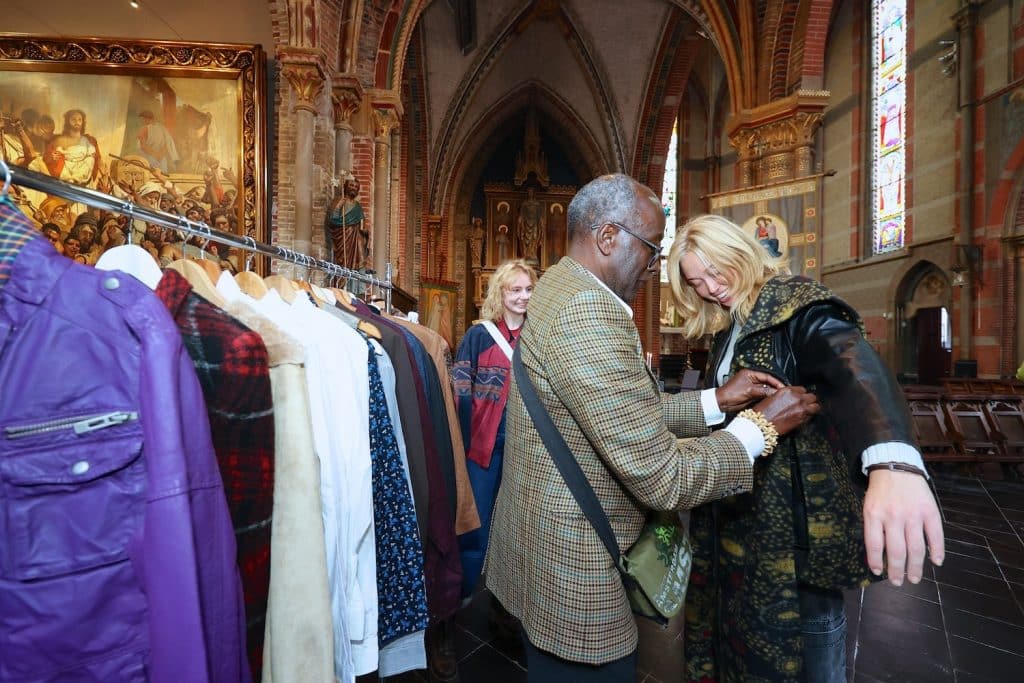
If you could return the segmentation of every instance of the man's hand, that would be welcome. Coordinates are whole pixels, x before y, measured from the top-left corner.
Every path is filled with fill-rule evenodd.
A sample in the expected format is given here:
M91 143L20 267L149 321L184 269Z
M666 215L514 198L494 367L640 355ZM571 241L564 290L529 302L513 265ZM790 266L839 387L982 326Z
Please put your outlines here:
M808 392L805 388L796 386L788 386L773 390L773 394L757 403L753 408L764 416L773 425L780 436L786 434L804 424L814 415L820 411L820 405L815 394Z
M900 587L905 573L911 583L916 584L922 579L924 557L927 550L932 563L938 566L944 562L944 534L937 504L926 479L920 475L899 471L875 470L869 473L869 483L864 503L864 535L868 565L877 576L887 569L889 582Z
M720 409L724 413L735 413L747 407L755 401L770 396L777 390L784 386L783 382L767 373L746 369L742 369L723 385L715 390L715 396Z

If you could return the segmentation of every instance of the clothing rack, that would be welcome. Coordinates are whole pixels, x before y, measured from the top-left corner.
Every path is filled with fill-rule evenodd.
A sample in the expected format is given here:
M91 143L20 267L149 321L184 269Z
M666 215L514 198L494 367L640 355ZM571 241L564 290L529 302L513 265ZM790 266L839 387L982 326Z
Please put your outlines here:
M130 201L117 198L94 189L71 184L38 172L12 165L4 164L9 175L10 182L90 206L115 212L168 228L179 230L237 248L322 271L330 276L363 282L384 291L386 312L390 312L392 291L390 262L386 266L385 280L381 280L369 274L360 272L283 247L266 244L246 235L237 235L213 229L204 222L191 221L181 216L138 205Z

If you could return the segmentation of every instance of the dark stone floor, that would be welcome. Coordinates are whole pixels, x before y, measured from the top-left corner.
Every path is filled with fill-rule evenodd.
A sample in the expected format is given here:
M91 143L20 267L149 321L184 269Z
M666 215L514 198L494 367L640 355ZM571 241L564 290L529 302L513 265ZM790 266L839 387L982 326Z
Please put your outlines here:
M895 588L886 583L848 593L848 680L857 682L896 681L903 683L927 682L1024 681L1024 484L1017 475L988 470L983 477L954 466L933 467L933 478L945 523L947 559L942 567L927 567L922 583ZM520 642L498 639L488 623L489 594L482 593L456 617L455 641L461 683L510 683L526 681L525 659ZM681 651L681 639L671 627L667 632L644 627L642 633L650 651ZM649 663L637 679L643 683L677 682L678 662ZM389 683L428 682L428 674L421 671L387 679ZM360 678L360 683L377 680L370 676ZM641 662L646 661L642 645Z

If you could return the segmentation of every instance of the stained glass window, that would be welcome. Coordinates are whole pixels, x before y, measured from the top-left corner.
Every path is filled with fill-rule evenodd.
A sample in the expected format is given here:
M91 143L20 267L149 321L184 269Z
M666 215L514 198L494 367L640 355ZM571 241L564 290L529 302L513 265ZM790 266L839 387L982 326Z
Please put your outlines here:
M678 213L677 193L678 189L678 117L674 124L668 151L666 157L662 191L662 205L666 218L665 232L662 242L663 254L667 256L675 236L676 224ZM662 258L661 281L668 282L667 271L665 267L666 260Z
M873 253L878 254L903 248L905 235L905 169L906 43L906 0L873 0L873 76L872 181Z

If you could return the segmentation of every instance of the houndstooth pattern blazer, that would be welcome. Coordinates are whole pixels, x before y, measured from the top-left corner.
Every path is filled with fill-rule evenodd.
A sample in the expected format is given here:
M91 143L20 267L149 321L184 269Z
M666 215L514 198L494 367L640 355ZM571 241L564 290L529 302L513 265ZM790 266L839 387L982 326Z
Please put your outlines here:
M751 462L737 438L723 430L709 436L697 392L664 396L644 363L637 327L619 301L576 261L565 257L543 275L530 302L528 319L519 341L524 365L541 399L597 494L622 549L630 548L640 533L647 509L682 509L751 489ZM575 662L603 664L630 654L637 647L637 629L618 574L606 550L553 464L513 382L507 406L507 429L502 480L494 512L485 570L488 586L507 609L521 620L528 636L538 648ZM679 442L676 436L704 436L708 438Z

